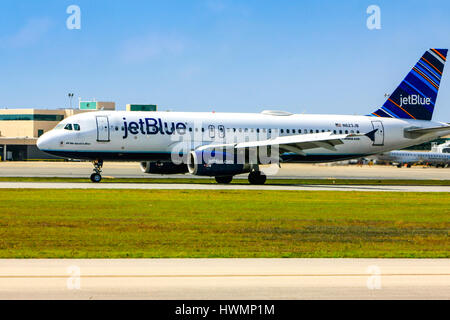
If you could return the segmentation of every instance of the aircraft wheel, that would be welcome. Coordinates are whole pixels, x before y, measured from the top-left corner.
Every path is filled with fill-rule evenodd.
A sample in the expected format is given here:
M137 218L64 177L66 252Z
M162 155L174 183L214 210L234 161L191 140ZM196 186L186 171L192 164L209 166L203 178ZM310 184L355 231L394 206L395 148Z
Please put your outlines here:
M92 173L94 174L91 174L90 178L92 182L97 183L99 183L102 179L101 175L97 173Z
M402 168L402 165L400 164L397 165L398 168Z
M232 179L233 181L233 176L216 176L215 179L217 183L222 184L227 184L231 183Z
M407 168L411 168L411 164L407 164Z
M254 171L249 173L248 178L249 183L255 185L263 185L266 181L267 177L259 171Z

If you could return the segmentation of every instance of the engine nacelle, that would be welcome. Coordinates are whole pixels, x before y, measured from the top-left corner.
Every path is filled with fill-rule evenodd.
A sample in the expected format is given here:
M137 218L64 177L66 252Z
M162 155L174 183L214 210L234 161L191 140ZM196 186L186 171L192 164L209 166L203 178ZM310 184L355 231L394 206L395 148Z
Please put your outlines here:
M178 165L171 162L152 162L146 161L148 162L141 162L140 165L142 172L149 174L174 174L187 173L188 169L186 164L182 164Z
M207 151L192 151L188 157L188 165L187 165L189 172L194 175L205 176L231 176L252 171L253 165L246 163L243 164L238 162L235 155L231 159L227 159L227 154L223 152Z

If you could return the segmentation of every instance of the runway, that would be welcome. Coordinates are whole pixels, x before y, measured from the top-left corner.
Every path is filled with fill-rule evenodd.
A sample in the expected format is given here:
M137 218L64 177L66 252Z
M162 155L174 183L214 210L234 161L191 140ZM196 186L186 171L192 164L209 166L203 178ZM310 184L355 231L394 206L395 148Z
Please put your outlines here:
M398 168L391 166L369 166L318 164L282 164L281 168L275 167L265 168L269 172L266 172L269 178L283 178L326 179L336 178L334 179L431 179L446 180L450 179L450 168L425 168L420 166L409 168ZM88 162L0 162L0 177L71 177L88 178L92 172L93 165ZM118 178L182 178L186 177L201 178L189 175L174 175L166 176L145 174L140 170L139 163L133 162L105 162L103 169L103 175ZM247 175L242 175L235 178L247 178Z
M152 259L84 260L55 259L45 260L0 260L0 299L209 299L450 299L450 259Z
M0 189L94 189L130 189L153 190L239 190L280 191L284 190L289 191L351 191L374 192L450 192L450 186L425 186L403 185L389 186L367 185L294 185L242 185L232 184L228 185L214 184L193 184L157 183L153 184L149 183L100 183L96 184L92 183L36 182L0 182Z

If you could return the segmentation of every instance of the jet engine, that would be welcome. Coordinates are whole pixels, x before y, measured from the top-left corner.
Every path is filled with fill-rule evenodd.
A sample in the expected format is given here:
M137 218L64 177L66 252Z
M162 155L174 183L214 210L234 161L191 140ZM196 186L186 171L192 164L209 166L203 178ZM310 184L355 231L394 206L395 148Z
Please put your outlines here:
M245 161L237 161L237 157L236 154L227 154L226 152L204 151L192 151L188 157L188 162L187 166L190 174L201 176L231 176L239 174L251 172L255 165L243 163Z

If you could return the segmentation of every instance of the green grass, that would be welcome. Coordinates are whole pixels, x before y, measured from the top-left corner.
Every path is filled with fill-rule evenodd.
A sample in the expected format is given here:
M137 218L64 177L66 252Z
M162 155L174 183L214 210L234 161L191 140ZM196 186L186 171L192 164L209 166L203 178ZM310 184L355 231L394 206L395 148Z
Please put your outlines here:
M450 226L450 193L394 193L275 191L161 190L124 190L4 189L0 192L0 258L113 258L236 257L385 257L450 258L449 230Z
M274 179L268 178L266 185L329 185L333 184L340 185L417 185L450 186L450 180L416 180L412 179L408 180L402 179ZM168 184L186 183L191 184L216 184L215 178L115 178L103 177L102 183L152 183L159 184L163 183ZM0 177L0 182L63 182L86 183L91 183L90 178L70 178L48 177ZM249 184L246 178L239 178L232 181L233 184Z

